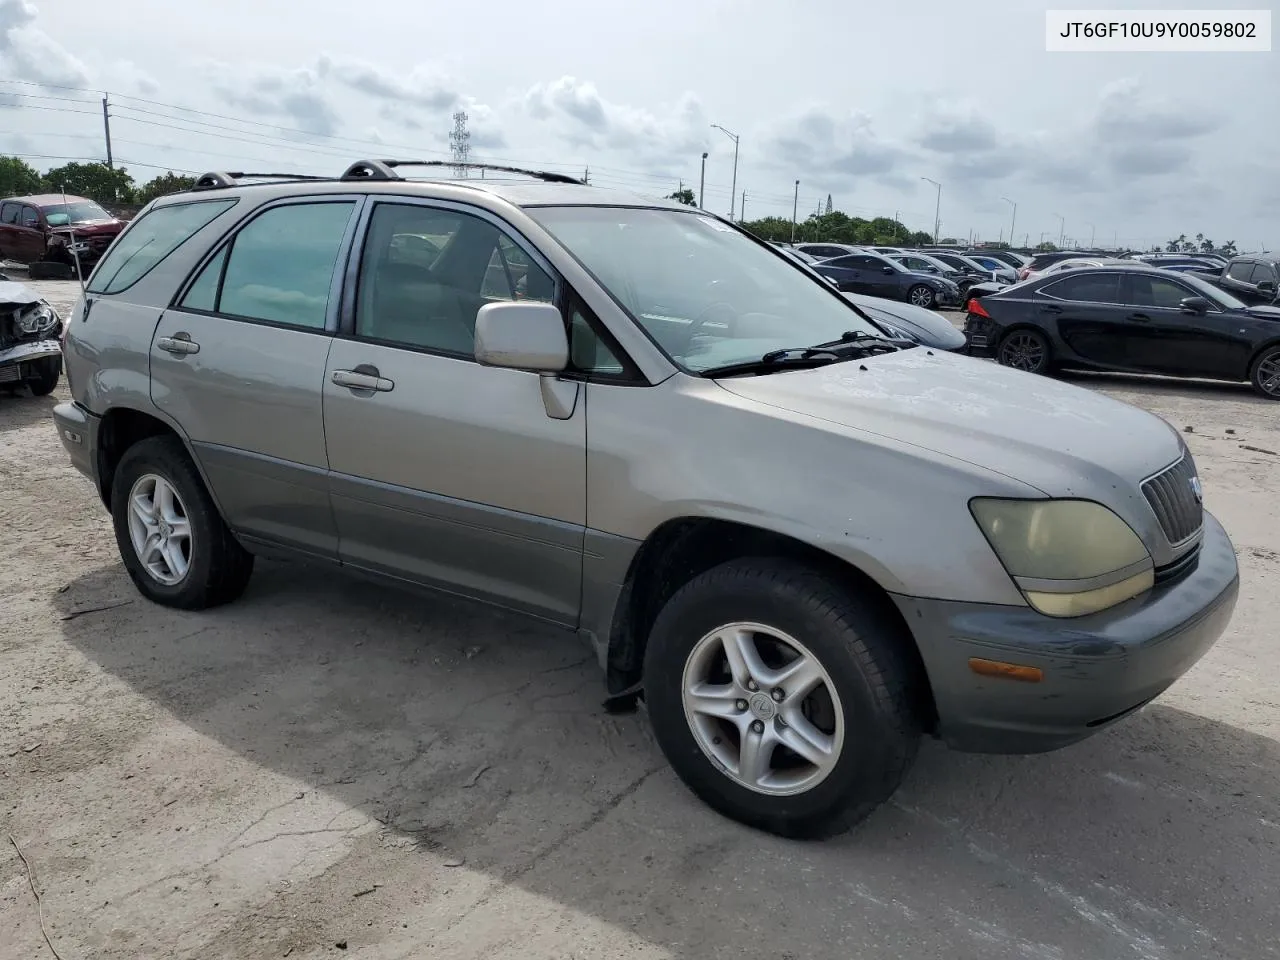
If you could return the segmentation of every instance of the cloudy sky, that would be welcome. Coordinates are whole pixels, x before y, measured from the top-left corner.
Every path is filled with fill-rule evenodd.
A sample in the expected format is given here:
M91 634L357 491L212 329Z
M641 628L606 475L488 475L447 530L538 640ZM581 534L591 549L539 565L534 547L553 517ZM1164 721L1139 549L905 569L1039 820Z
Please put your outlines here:
M746 189L746 216L790 215L796 178L802 217L831 194L837 207L864 216L895 214L915 229L933 229L935 188L920 177L940 180L943 235L1008 235L1012 200L1018 202L1016 236L1057 238L1062 215L1068 238L1148 245L1185 231L1249 249L1280 246L1280 54L1046 54L1044 9L1063 5L1035 0L928 0L872 5L824 0L650 0L628 3L395 0L222 0L210 5L146 0L0 0L0 152L28 155L40 169L74 158L102 158L101 91L111 92L113 148L141 182L164 170L250 169L335 173L360 155L447 158L453 111L468 112L473 156L575 172L590 168L592 182L655 195L698 184L701 153L708 150L705 203L728 214L734 145L713 123L741 136L737 198ZM1233 9L1249 4L1201 0L1190 7Z

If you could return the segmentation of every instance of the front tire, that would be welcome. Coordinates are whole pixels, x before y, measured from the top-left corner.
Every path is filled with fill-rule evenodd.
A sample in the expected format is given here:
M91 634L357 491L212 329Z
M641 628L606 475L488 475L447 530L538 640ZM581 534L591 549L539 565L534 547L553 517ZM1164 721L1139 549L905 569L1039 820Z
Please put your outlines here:
M936 301L936 295L934 290L926 285L921 284L911 287L908 293L908 302L916 306L928 309L932 309Z
M53 356L34 361L32 365L36 367L36 373L24 381L34 396L41 397L49 395L57 387L61 374L61 357Z
M1037 374L1046 374L1050 372L1052 361L1051 347L1047 338L1036 329L1022 328L1010 332L1001 340L996 353L997 361L1002 365Z
M817 838L850 829L892 795L914 758L920 738L918 700L921 678L907 652L911 639L874 597L855 594L824 575L792 562L757 559L730 562L696 577L676 593L658 615L645 652L644 695L656 739L678 776L696 795L722 814L754 827L788 837Z
M1250 370L1250 380L1255 391L1266 399L1280 401L1280 346L1273 346L1263 351L1255 360Z
M148 599L165 606L191 610L208 608L235 600L244 590L253 570L253 558L235 539L218 512L182 442L172 435L147 438L126 450L112 479L112 513L118 547L125 567L138 590Z

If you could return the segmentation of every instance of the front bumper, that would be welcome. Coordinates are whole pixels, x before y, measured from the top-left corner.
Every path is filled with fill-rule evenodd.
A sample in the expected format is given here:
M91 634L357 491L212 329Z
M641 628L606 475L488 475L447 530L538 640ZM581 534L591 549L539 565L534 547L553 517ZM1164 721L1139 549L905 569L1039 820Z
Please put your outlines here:
M101 489L97 474L98 453L101 418L72 401L56 405L53 410L53 418L61 441L76 469L93 481L96 489Z
M962 298L958 288L954 290L948 288L935 291L936 304L940 306L956 306L960 305Z
M16 344L11 347L0 349L0 383L22 382L29 374L25 366L32 362L54 357L61 357L61 347L59 341L53 338Z
M1154 699L1195 664L1226 629L1240 589L1235 551L1223 527L1206 511L1202 544L1194 567L1171 582L1158 585L1147 594L1106 611L1081 618L1057 619L1042 616L1030 608L894 597L917 640L934 693L941 739L958 750L996 753L1033 753L1056 749L1087 737ZM1039 667L1044 679L1034 682L983 676L971 671L970 657Z

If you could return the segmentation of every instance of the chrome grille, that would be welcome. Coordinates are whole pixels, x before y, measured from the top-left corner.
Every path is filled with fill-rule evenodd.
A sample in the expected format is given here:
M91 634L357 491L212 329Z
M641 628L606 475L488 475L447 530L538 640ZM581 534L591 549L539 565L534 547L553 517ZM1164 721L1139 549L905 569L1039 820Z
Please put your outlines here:
M1154 512L1165 535L1171 544L1179 545L1193 537L1201 528L1203 520L1203 508L1199 492L1199 482L1194 462L1189 453L1167 469L1145 481L1142 485L1143 494Z

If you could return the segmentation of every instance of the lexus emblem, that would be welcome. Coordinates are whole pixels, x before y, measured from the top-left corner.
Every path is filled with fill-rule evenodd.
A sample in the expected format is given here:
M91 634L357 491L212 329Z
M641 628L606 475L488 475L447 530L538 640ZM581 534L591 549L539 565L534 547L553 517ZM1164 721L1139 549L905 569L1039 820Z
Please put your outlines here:
M1189 481L1192 491L1197 503L1203 503L1203 493L1201 481L1198 476L1193 476Z

